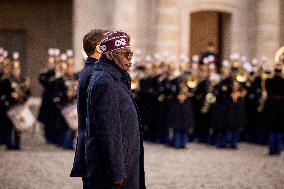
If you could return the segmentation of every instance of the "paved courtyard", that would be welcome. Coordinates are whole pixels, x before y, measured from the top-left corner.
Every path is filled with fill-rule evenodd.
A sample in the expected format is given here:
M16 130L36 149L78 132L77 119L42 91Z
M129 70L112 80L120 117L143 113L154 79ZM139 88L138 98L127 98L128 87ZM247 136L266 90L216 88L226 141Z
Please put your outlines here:
M240 144L238 150L218 150L212 147L194 143L189 144L187 150L179 150L173 149L160 145L145 143L145 162L147 189L154 189L230 189L284 189L284 152L281 156L273 157L268 156L266 147L247 144ZM74 152L62 150L56 147L45 144L41 131L39 130L34 133L25 133L23 137L22 151L6 151L2 145L0 148L0 189L77 189L81 188L81 182L80 178L70 178L69 173L73 162Z

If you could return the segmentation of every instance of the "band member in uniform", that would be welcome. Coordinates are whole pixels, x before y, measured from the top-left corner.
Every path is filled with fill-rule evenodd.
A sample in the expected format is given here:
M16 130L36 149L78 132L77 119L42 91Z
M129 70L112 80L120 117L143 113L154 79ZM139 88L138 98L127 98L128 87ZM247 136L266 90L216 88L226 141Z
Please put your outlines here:
M221 82L214 87L214 94L216 97L216 101L214 105L212 107L212 111L211 126L214 130L217 136L216 139L216 143L215 143L218 148L226 148L227 129L229 122L228 116L231 100L232 85L233 81L232 77L228 76L220 81Z
M282 66L284 65L278 64L275 69L274 77L266 80L265 84L267 92L267 99L265 103L264 114L265 124L268 129L269 133L269 141L268 139L269 147L269 154L271 155L280 154L282 149L281 148L282 138L284 130L284 80L282 74Z
M52 94L53 90L52 79L55 75L55 55L54 48L53 50L52 48L48 50L48 59L46 71L40 74L39 77L39 81L41 84L43 88L42 102L40 108L38 116L38 120L44 125L44 132L45 138L48 143L54 144L56 143L54 133L54 123L55 125L54 117L51 112L53 112L54 108L54 105L52 99Z
M66 90L66 95L67 96L63 95L62 101L60 104L61 114L63 114L64 120L67 124L68 128L65 129L63 137L62 136L64 143L63 147L66 149L73 149L74 147L74 138L76 134L77 130L77 129L73 124L72 122L68 121L70 115L66 115L72 113L68 111L67 110L64 114L64 110L67 108L68 109L71 107L76 107L71 105L76 104L77 97L78 79L78 74L74 72L73 52L69 49L66 54L67 54L66 69L65 73L63 77L64 82L64 86ZM73 108L71 108L72 112Z
M11 64L11 76L3 81L2 85L3 89L3 92L1 96L2 101L4 104L6 112L11 108L15 106L15 105L24 104L28 99L31 94L30 87L30 79L21 75L21 71L19 59L19 55L16 51L13 55L13 60ZM16 150L20 149L20 137L21 133L20 132L16 130L15 126L7 115L3 115L3 124L5 125L6 129L6 145L7 149L16 149Z
M87 107L87 90L94 66L96 62L100 57L101 53L99 46L100 41L102 40L105 35L107 31L99 29L95 29L86 34L83 39L83 47L85 52L88 57L86 61L83 69L80 73L78 80L77 106L78 118L78 135L76 148L73 166L70 176L73 177L82 177L83 183L83 189L87 188L86 177L86 173L85 150L85 131L86 127Z
M205 107L206 99L206 95L209 94L209 83L210 85L209 76L208 65L204 64L203 63L200 67L199 82L196 88L195 94L194 97L194 110L196 120L196 124L194 130L194 134L198 141L199 142L203 143L207 143L208 142L210 121L210 111L209 113L210 108ZM212 94L213 89L214 88L210 89Z
M0 50L0 145L3 144L5 144L6 130L4 125L3 124L2 118L5 116L6 112L5 113L5 108L4 104L2 100L3 100L3 96L2 95L4 91L2 86L3 80L7 79L10 75L10 65L8 60L5 56L6 53L3 52L5 52L4 48L1 47Z
M169 127L173 128L173 138L171 144L174 148L186 148L186 145L189 139L189 129L194 127L194 120L193 107L192 98L194 94L194 91L197 85L197 78L194 78L183 70L180 70L183 72L177 78L177 86L175 86L176 90L176 94L173 94L173 98L170 103L168 117L168 123Z
M263 87L265 82L263 77L265 73L260 74L260 70L259 72L256 66L257 66L257 60L253 58L252 63L253 67L254 67L253 71L250 76L250 86L248 89L246 97L246 102L247 118L248 122L246 127L245 128L244 133L245 131L245 138L247 142L249 142L259 144L263 144L265 140L264 141L263 130L263 111L261 107L261 99Z
M55 141L57 145L66 149L73 149L73 146L69 146L67 142L68 141L66 136L69 129L69 127L61 112L63 108L68 102L67 90L67 86L65 84L65 77L67 66L67 55L64 53L60 55L60 60L61 61L57 60L55 74L54 78L52 78L53 91L52 92L52 98L54 106L54 110L53 114L55 121L54 136L55 134Z
M247 122L245 106L246 87L245 85L248 79L248 73L240 68L238 69L240 69L236 74L233 79L234 79L232 85L231 101L230 102L228 116L229 120L229 124L228 124L226 137L227 143L227 147L235 149L237 148L237 143L239 142L240 134L240 130L244 130L243 129Z

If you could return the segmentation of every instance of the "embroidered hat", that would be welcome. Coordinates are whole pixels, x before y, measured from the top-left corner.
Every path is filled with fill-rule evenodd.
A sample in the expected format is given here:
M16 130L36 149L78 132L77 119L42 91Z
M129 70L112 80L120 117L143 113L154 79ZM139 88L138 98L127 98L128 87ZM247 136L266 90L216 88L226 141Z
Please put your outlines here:
M100 48L103 54L107 52L111 52L114 50L126 48L129 48L130 46L130 38L128 34L122 31L110 31L112 32L108 32L105 37L101 42L100 44Z

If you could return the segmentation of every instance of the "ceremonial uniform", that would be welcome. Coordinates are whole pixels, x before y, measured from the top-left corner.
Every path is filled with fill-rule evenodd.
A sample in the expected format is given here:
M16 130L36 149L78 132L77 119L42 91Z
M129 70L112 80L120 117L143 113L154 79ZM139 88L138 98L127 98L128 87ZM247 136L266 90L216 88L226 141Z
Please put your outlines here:
M69 129L68 125L61 112L63 108L68 102L67 90L67 86L65 85L65 81L63 77L64 76L62 76L55 79L52 84L54 88L52 98L55 105L54 117L55 121L55 140L57 145L64 148L69 149L67 148L72 149L73 147L68 145L67 133Z
M10 108L16 105L23 104L28 100L28 98L31 94L29 83L29 79L27 78L19 77L21 78L10 77L10 78L3 80L2 86L3 92L1 96L2 101L5 108L5 114L3 114L3 125L5 126L6 130L6 143L7 149L20 149L20 134L15 128L15 127L12 122L6 114L9 109Z
M245 134L246 141L258 144L264 144L266 140L263 122L263 116L262 112L259 112L258 108L260 105L260 100L262 92L261 79L259 76L252 81L251 85L248 90L248 92L246 96L246 100L247 118L248 123L244 130Z
M158 103L156 131L156 140L154 141L165 144L169 144L169 123L168 123L170 103L174 95L176 94L177 90L177 86L178 84L176 79L175 78L171 78L164 73L164 74L160 76L158 80L159 82L159 88L158 86L159 96L156 98L158 99Z
M168 120L167 122L169 127L173 128L173 138L171 143L173 147L180 148L186 148L186 145L189 139L189 128L193 128L194 126L194 122L193 105L192 100L190 95L191 89L186 85L187 81L187 77L184 75L182 75L175 80L177 85L173 87L171 87L176 89L172 99L169 103L169 107Z
M265 124L268 129L269 133L269 153L272 154L280 154L281 152L281 148L282 138L284 130L284 79L279 75L275 75L272 79L267 79L265 83L268 97L267 98L264 111L264 116Z
M215 88L216 103L212 106L212 117L211 121L212 127L217 136L216 142L216 146L220 148L222 148L226 147L227 129L230 122L229 117L228 118L230 107L231 101L232 83L233 81L231 77L227 77L218 84Z
M47 142L55 144L56 143L54 133L55 127L55 122L53 114L55 107L54 103L52 99L53 90L53 83L52 79L53 79L55 75L55 70L53 69L39 75L39 81L43 87L44 93L43 91L42 100L38 116L38 120L42 123L44 124L44 131L45 137Z
M194 97L194 111L196 120L196 124L194 130L194 134L198 141L203 143L207 143L209 139L209 135L210 119L210 110L209 108L208 112L202 112L202 108L204 105L209 86L210 83L209 78L207 78L205 79L199 83L196 89Z
M155 142L156 141L156 137L157 121L155 116L157 112L158 104L158 100L157 95L158 97L157 81L158 77L151 76L147 76L149 77L146 77L140 81L140 93L139 91L140 97L140 101L142 105L140 106L141 112L141 116L144 123L145 129L145 133L144 135L146 140L151 140L149 141Z
M4 118L6 113L5 111L4 98L3 94L4 96L3 84L3 80L7 79L7 76L5 75L1 72L0 73L0 145L3 144L5 144L6 138L5 140L6 136L6 129L4 124L2 123L4 123L3 116Z

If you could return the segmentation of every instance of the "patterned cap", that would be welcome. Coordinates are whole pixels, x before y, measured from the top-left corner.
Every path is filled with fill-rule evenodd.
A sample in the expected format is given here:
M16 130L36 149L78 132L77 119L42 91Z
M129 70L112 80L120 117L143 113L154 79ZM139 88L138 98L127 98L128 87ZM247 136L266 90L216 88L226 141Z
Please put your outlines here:
M112 32L108 32L105 37L100 44L100 48L103 54L107 52L111 52L114 50L126 48L129 48L130 46L130 38L128 34L122 31L110 31Z

